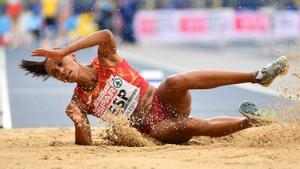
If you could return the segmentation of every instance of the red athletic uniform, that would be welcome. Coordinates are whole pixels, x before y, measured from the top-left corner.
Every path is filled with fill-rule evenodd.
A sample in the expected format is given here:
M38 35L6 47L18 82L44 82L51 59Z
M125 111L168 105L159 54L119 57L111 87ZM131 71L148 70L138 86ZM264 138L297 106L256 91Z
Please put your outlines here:
M118 106L124 108L124 115L129 118L139 104L142 98L147 90L149 83L131 66L128 63L124 58L121 63L116 66L107 66L99 62L98 57L93 60L91 64L92 67L97 70L98 79L98 83L96 87L91 91L85 91L79 86L76 87L74 93L79 96L85 105L88 109L89 113L95 116L100 117L107 112L114 113L117 109ZM152 104L151 109L147 115L147 119L145 124L140 124L141 127L139 129L141 132L148 133L150 132L152 126L158 122L168 117L168 113L165 109L160 103L159 99L156 92L155 93Z

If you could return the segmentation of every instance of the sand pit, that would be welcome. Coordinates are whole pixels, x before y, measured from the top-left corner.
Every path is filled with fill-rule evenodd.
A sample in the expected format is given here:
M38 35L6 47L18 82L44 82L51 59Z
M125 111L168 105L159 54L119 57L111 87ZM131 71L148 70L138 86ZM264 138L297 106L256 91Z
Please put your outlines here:
M99 127L92 130L95 142L93 146L80 146L74 145L73 129L66 128L60 129L22 129L0 130L0 169L10 169L27 168L33 169L41 168L45 169L92 168L106 168L110 169L114 168L137 169L143 168L148 169L172 168L176 169L189 168L253 168L257 169L262 168L291 168L295 169L300 167L300 122L285 124L275 124L268 126L256 128L251 128L235 134L225 137L219 138L197 137L193 139L186 145L149 145L142 147L131 147L110 145L98 136L105 131Z

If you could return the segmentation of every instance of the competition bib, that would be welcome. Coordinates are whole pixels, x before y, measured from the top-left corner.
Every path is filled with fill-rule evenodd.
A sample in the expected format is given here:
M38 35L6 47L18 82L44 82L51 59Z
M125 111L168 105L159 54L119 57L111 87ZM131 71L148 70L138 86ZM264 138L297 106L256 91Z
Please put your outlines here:
M111 75L101 93L94 103L94 112L96 112L99 116L103 116L107 111L113 114L117 113L118 109L120 109L120 108L124 110L124 115L129 118L137 106L140 92L139 88L129 83L125 80L118 76L115 76Z

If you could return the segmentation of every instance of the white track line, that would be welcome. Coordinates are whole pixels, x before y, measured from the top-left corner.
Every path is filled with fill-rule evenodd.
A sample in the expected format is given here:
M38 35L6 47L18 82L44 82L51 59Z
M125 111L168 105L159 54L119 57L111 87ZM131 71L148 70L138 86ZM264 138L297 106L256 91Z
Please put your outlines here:
M1 101L2 106L1 106L3 110L2 119L3 123L2 121L3 128L12 128L11 114L10 109L9 99L8 88L7 78L6 69L6 58L5 53L3 48L0 48L0 83L1 83L0 87L1 87L0 91L0 95L2 102Z
M132 59L132 60L142 64L153 66L166 69L170 71L177 72L181 72L190 70L190 68L173 64L169 63L165 63L160 61L161 60L156 60L149 57L144 56L139 54L135 54L122 50L120 50L120 54L125 58ZM246 90L253 92L260 93L273 96L280 97L281 97L281 94L278 92L269 88L267 88L252 84L239 84L235 85L232 85L232 86Z

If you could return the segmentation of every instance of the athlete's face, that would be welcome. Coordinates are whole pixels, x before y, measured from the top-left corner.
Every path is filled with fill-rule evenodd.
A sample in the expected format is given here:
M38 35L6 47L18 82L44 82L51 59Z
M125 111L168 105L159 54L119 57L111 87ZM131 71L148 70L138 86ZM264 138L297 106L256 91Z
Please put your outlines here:
M71 54L66 56L62 59L52 58L48 58L45 65L47 72L52 76L57 79L61 81L66 82L72 83L77 81L79 76L78 77L79 73L80 66L76 59L75 54Z

